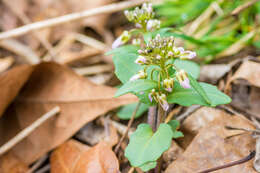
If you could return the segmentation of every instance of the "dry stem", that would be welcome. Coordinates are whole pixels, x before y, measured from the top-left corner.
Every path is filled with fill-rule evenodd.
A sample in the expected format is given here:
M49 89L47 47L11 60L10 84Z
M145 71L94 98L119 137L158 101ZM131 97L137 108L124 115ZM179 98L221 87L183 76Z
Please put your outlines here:
M7 38L20 36L29 32L45 28L56 26L62 24L67 23L78 20L88 17L100 14L110 13L118 11L138 5L139 5L149 0L130 0L124 2L109 4L111 5L106 5L101 7L95 8L88 10L83 11L69 14L62 16L50 19L29 24L12 30L0 33L0 40L6 39Z

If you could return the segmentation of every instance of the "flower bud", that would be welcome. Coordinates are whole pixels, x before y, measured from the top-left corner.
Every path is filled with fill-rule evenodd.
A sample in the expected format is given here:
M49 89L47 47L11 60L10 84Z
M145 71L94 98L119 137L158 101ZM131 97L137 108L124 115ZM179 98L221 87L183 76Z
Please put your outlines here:
M147 77L147 73L143 70L140 70L139 72L130 78L130 81L134 81L138 79L145 79Z
M133 45L138 46L141 44L141 39L133 39L132 42Z
M143 56L139 55L135 62L137 64L142 65L147 64L147 59Z
M174 82L173 78L167 78L169 79L165 79L163 82L163 86L166 91L171 92L172 92L173 86L174 86Z
M196 57L196 52L189 51L185 51L180 54L180 59L194 59L192 58Z
M124 44L129 40L131 36L129 32L128 31L124 31L113 43L112 45L112 49L118 48L120 46Z
M178 71L176 75L177 79L182 87L187 89L190 88L191 88L189 79L186 72L183 70L179 70L181 71Z
M150 93L149 92L148 96L151 103L155 97L156 100L156 94L155 89L152 89Z
M166 95L164 94L162 94L158 96L158 99L159 103L162 107L164 111L167 111L169 109L169 105L167 101Z

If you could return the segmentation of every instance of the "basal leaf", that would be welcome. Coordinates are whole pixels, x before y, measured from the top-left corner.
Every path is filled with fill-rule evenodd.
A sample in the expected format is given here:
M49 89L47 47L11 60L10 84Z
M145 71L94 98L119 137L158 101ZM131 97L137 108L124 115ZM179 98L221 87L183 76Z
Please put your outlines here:
M134 104L130 104L126 105L119 109L119 112L118 110L117 115L120 119L127 120L131 118L132 114L134 111L138 103L132 103ZM135 118L136 118L140 117L143 113L147 111L149 107L149 105L142 103L141 103L139 108L136 113Z
M222 104L227 104L231 102L231 98L217 89L218 88L212 85L200 82L199 84L205 91L210 100L211 104L207 103L204 98L196 92L194 88L189 89L185 89L181 87L179 83L175 82L174 86L173 91L167 98L169 103L176 103L183 106L199 105L208 106L216 106Z
M136 167L147 168L147 167L151 169L147 164L152 162L152 166L154 166L154 163L162 154L165 151L170 147L172 138L173 137L173 133L171 128L170 125L162 123L154 134L151 127L147 124L140 124L135 132L131 135L130 140L130 142L125 151L125 155L128 159L130 162L132 166Z
M155 168L157 164L157 162L156 161L150 162L144 164L144 165L138 167L141 169L145 172L150 170L151 169Z
M115 95L115 97L117 97L125 94L128 93L132 92L133 93L137 93L155 88L157 87L157 83L155 81L146 79L137 79L139 80L131 81L130 81L126 83L120 88L117 91Z

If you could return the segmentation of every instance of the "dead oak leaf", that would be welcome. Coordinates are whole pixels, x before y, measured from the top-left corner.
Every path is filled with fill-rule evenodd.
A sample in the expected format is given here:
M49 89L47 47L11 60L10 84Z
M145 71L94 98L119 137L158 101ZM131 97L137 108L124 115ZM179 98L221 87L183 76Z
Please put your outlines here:
M8 153L0 157L0 172L3 173L26 173L28 171L28 167L20 160L16 158L14 154L11 152Z
M15 67L1 74L0 75L0 86L1 90L0 95L0 116L1 116L7 107L13 100L16 97L20 90L28 79L31 74L33 70L33 67L28 65L20 65L22 66Z
M234 161L238 160L248 155L255 147L255 141L250 134L246 134L242 135L233 137L225 140L226 137L240 133L240 131L228 130L224 126L229 126L242 128L249 129L254 129L254 127L250 121L241 116L236 115L232 115L222 114L221 116L217 116L216 119L209 123L199 131L199 132L185 151L182 156L175 161L167 168L165 173L179 172L184 173L197 172L202 171L206 169L218 166ZM242 173L254 173L256 172L253 167L253 160L246 163L221 170L220 172L223 173L237 172Z
M0 139L5 139L5 143L8 139L7 138L11 136L9 131L17 132L26 127L52 108L57 105L61 107L61 113L57 116L50 119L44 123L33 132L25 139L15 146L12 150L18 157L28 164L32 163L44 154L63 143L88 122L93 120L100 115L105 113L112 109L116 108L125 104L136 102L137 98L132 95L128 95L114 99L114 95L117 89L107 86L95 85L87 79L76 74L70 69L55 63L43 63L36 66L29 80L14 103L14 110L11 114L12 119L8 119L3 118L3 124L8 124L8 126L4 126L2 129L5 133L0 134Z
M94 147L90 148L73 140L70 140L59 147L52 153L51 158L51 173L58 173L62 172L73 173L117 173L119 170L119 164L117 159L110 146L105 142L101 142Z

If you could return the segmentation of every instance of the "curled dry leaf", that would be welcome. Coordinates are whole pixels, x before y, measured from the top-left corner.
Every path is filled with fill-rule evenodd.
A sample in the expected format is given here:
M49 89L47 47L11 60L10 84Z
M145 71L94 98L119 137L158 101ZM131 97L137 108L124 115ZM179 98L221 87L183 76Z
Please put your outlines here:
M251 151L255 149L255 141L250 134L245 134L226 139L227 137L241 133L241 131L235 130L227 130L224 126L229 126L242 128L249 129L254 129L252 123L243 117L238 115L221 114L220 116L215 117L213 121L209 122L205 127L203 127L195 137L192 142L187 148L181 157L180 157L175 161L167 168L166 173L179 172L183 173L198 172L210 168L223 165L227 163L241 159L248 155ZM255 173L253 166L253 160L249 161L249 162L224 169L219 172L224 173L229 173L233 172L246 173Z
M117 159L110 146L105 142L101 142L94 147L90 148L73 140L71 140L63 144L52 153L51 158L51 173L59 173L63 172L70 173L117 173L119 170L119 164Z
M0 134L0 143L2 144L8 140L13 134L28 126L42 115L52 108L57 105L61 108L61 112L59 115L48 120L38 128L24 140L15 146L12 150L18 157L23 159L25 163L29 164L36 160L41 156L61 144L75 133L88 122L93 120L100 115L105 113L110 110L125 104L136 102L137 98L132 95L128 95L118 98L114 98L114 95L117 89L107 86L95 85L85 78L77 75L70 69L54 63L43 63L36 66L29 80L14 103L14 107L10 112L12 118L8 119L8 115L2 117L2 123L9 125L2 127L5 134Z
M13 153L10 152L0 157L0 172L3 173L26 173L28 170L28 168L21 160L17 159Z
M28 79L31 74L33 70L33 67L28 65L21 65L23 66L16 67L4 73L0 74L0 86L1 90L0 95L0 116L1 116L7 107L13 100L16 97L20 90Z
M247 112L252 113L260 117L260 91L260 63L255 62L251 61L244 61L243 63L231 78L228 82L227 85L226 89L231 90L232 87L232 94L233 100L232 105L239 109Z

